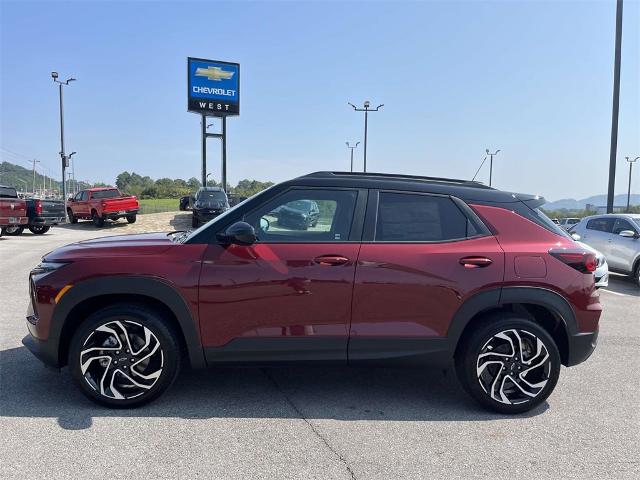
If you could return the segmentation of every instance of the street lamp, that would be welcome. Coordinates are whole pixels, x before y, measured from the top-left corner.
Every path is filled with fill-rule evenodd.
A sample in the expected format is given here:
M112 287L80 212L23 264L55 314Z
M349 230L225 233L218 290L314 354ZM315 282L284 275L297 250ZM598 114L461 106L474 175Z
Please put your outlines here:
M71 186L73 195L77 194L77 183L75 177L75 162L76 161L72 160L72 156L76 154L76 152L75 151L68 155L68 161L69 161L72 168L72 172L71 175L72 181Z
M629 173L628 188L627 205L626 210L628 214L630 210L630 197L631 187L632 169L633 163L635 163L639 158L640 160L640 156L633 158L635 159L631 159L627 155L626 160L629 164Z
M497 155L501 150L499 149L494 152L495 153L490 153L489 149L486 149L486 153L489 157L490 155L490 171L489 186L493 185L492 184L492 173L493 157Z
M375 109L370 109L370 101L364 101L364 108L357 108L353 103L348 103L352 108L353 106L354 111L361 112L361 111L365 113L364 118L365 118L364 127L364 158L363 171L366 172L367 162L367 141L368 119L368 112L376 112L385 105L383 104L378 105Z
M350 171L353 172L353 162L354 148L355 150L358 146L360 142L356 142L354 146L351 146L349 142L347 140L346 145L348 149L349 147L350 151Z
M77 80L71 77L64 81L58 80L59 74L54 71L50 73L53 81L59 85L59 103L60 125L60 137L61 149L59 153L61 157L62 169L62 178L63 200L66 213L67 205L66 178L65 177L66 167L68 166L69 158L65 155L64 140L64 121L63 98L63 86L68 86L70 82Z

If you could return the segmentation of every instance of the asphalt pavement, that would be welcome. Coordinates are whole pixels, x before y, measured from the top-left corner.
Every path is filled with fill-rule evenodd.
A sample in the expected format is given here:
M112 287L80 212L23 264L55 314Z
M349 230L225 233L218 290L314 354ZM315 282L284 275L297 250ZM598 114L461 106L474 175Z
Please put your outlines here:
M506 417L484 411L463 393L452 374L439 371L339 368L221 369L182 372L174 386L156 402L137 410L109 410L90 403L74 386L67 371L56 372L45 368L20 343L26 332L24 314L28 300L27 274L44 253L64 244L105 234L89 226L81 228L54 228L44 236L0 237L0 479L78 478L241 479L265 478L326 479L528 478L539 479L640 479L640 289L624 277L614 276L600 297L604 307L598 348L586 363L562 371L559 382L549 401L526 415Z

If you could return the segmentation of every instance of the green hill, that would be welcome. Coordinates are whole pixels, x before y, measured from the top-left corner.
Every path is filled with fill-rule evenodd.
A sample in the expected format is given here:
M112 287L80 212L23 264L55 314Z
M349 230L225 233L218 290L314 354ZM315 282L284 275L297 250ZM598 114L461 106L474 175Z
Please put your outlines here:
M20 192L32 192L33 188L33 170L5 161L0 164L0 185L11 186ZM36 192L40 192L46 182L45 189L57 191L61 190L60 180L55 178L51 179L47 176L46 178L36 170L35 183ZM77 181L78 185L77 190L94 186L85 182Z

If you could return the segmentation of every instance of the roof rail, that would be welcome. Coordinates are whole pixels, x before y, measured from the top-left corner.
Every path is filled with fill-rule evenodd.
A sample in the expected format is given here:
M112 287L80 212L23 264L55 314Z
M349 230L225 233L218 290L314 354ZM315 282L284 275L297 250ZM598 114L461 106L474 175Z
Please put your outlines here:
M480 182L468 180L439 177L420 176L404 174L376 173L366 172L350 172L328 171L317 171L304 176L301 178L308 177L349 176L358 177L381 178L385 178L413 180L442 183L452 183L470 187L491 189L492 188Z

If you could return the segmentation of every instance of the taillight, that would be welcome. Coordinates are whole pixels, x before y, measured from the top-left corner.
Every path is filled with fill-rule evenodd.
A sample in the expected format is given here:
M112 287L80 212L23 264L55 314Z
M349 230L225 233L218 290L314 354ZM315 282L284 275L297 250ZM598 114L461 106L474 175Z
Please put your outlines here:
M583 273L591 273L595 271L597 267L597 259L595 254L587 251L574 249L551 249L549 252L552 256L575 269Z
M35 200L35 211L37 215L41 215L42 213L42 204L41 200Z

